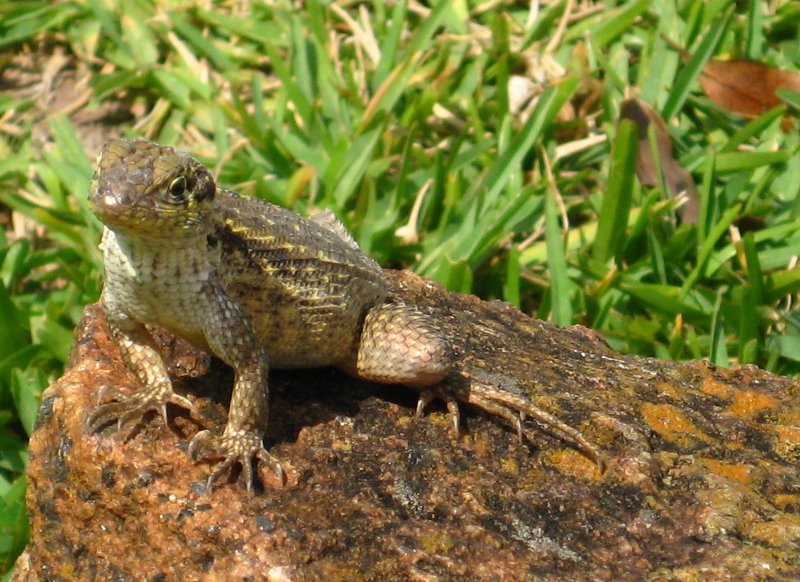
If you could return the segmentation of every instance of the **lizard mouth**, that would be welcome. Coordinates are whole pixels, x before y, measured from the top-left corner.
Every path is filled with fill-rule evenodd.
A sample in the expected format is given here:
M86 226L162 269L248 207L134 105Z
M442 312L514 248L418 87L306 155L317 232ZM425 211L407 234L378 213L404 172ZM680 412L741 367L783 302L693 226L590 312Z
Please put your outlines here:
M118 191L106 184L94 182L91 186L88 201L90 207L94 214L107 226L112 228L119 227L135 227L143 222L148 218L146 209L133 203L129 193Z
M93 210L102 214L113 213L123 206L121 201L111 193L94 192L89 198L89 202Z
M90 193L88 201L93 211L101 216L112 216L120 214L120 210L125 206L124 201L109 188L104 188L97 183L93 183L90 189Z

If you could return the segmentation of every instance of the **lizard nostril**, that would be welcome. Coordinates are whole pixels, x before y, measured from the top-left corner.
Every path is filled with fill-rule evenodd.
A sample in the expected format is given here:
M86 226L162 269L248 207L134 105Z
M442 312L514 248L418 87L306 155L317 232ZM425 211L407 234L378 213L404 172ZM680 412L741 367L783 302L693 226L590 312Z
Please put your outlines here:
M109 208L113 208L119 206L119 200L111 194L106 194L100 198L100 203L104 206Z

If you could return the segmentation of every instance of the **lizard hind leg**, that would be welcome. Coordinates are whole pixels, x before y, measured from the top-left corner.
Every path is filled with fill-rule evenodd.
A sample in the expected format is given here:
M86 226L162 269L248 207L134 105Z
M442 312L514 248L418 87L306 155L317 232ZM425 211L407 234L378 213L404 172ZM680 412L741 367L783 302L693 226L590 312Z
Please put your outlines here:
M457 436L460 428L460 413L456 399L440 388L443 380L453 369L452 355L448 342L428 316L415 308L407 305L383 304L373 308L366 314L354 362L341 367L360 378L375 382L406 385L419 389L420 393L415 416L420 417L429 404L436 398L445 400Z
M366 315L354 360L340 364L343 369L365 380L383 383L408 385L421 391L417 407L418 417L435 397L444 400L451 415L457 432L459 427L458 401L468 403L504 420L515 428L520 438L531 437L531 431L524 421L531 420L552 435L563 440L596 463L602 472L605 466L603 454L580 431L538 407L529 399L517 393L516 386L501 386L507 381L503 376L487 373L485 379L480 379L477 370L472 373L473 378L464 385L454 373L456 365L448 342L428 316L417 309L406 305L384 304L372 308Z
M447 341L427 315L412 307L404 305L384 304L372 308L365 317L354 363L342 366L364 380L393 384L402 384L419 388L431 387L443 380L452 369L452 357Z

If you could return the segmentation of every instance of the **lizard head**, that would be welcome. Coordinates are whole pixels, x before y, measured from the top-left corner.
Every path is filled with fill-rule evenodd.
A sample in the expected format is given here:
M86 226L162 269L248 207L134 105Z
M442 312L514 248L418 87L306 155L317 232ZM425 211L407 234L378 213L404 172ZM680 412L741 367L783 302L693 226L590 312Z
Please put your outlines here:
M93 211L104 224L113 230L134 231L141 236L148 232L155 236L177 237L194 233L203 228L210 211L216 189L214 178L207 169L188 155L169 147L141 140L120 140L107 143L99 154L88 199Z

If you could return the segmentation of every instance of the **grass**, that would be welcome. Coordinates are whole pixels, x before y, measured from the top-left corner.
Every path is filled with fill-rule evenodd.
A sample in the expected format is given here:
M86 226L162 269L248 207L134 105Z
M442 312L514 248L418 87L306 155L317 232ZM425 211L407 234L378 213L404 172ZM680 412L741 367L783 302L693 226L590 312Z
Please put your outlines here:
M24 508L26 446L42 391L62 371L83 305L96 300L101 286L97 223L85 205L94 152L105 138L137 135L186 148L215 170L223 184L305 213L332 207L368 252L386 266L411 268L456 290L507 300L531 314L564 325L578 323L596 328L620 351L677 360L706 357L718 365L755 364L783 375L800 370L800 315L795 306L800 277L795 261L800 249L798 128L781 129L783 117L796 118L797 93L784 93L787 104L748 122L731 116L700 94L697 79L707 59L723 56L746 57L791 70L800 65L797 6L763 2L614 0L596 6L564 0L532 5L510 2L286 2L222 2L213 10L170 1L104 0L52 2L0 2L0 316L0 571L7 572L28 536ZM617 124L619 105L633 90L667 119L678 159L696 180L702 209L696 226L677 221L674 202L659 188L643 188L633 176L636 131L627 123ZM675 43L689 51L687 62L672 48Z

